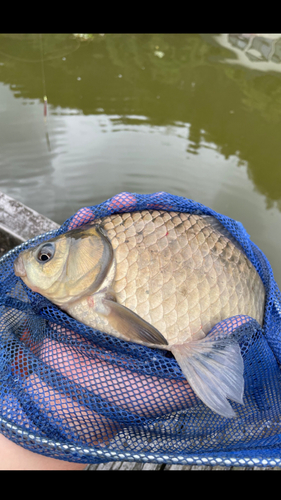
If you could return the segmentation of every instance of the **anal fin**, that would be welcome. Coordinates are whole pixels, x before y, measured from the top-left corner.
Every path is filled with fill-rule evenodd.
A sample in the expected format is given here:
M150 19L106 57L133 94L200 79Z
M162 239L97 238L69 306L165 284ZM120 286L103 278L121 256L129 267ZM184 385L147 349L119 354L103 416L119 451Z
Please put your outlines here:
M243 375L243 361L239 345L225 339L213 341L205 339L198 341L191 341L184 344L176 344L171 346L171 350L189 383L192 388L199 398L210 408L215 412L225 417L235 417L236 415L227 399L228 398L243 405L244 380Z

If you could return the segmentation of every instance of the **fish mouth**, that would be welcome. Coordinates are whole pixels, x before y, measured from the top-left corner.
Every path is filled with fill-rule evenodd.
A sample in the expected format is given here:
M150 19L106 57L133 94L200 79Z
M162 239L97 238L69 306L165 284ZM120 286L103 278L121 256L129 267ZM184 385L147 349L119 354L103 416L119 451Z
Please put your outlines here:
M14 262L14 271L16 276L22 277L26 276L26 273L22 257L23 256L19 255Z

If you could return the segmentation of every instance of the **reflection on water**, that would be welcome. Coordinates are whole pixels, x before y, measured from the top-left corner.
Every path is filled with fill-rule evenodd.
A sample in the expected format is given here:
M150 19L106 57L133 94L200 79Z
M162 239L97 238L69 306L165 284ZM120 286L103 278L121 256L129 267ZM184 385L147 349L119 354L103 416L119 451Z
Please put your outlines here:
M277 260L281 244L280 225L281 219L280 118L281 112L280 59L280 36L256 35L101 35L76 36L64 34L36 35L0 35L0 189L60 223L83 205L95 204L123 190L146 193L162 190L192 198L243 222L253 239L266 253L281 284L281 276ZM48 97L47 117L44 122L44 94Z
M232 50L236 54L236 59L228 59L224 62L243 65L253 70L254 69L267 72L271 71L281 72L281 38L280 34L220 34L213 37L221 45Z

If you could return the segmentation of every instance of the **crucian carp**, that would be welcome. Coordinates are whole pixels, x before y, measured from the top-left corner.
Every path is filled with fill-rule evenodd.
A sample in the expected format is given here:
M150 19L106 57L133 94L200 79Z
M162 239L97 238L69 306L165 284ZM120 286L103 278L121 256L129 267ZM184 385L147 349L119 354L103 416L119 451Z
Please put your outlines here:
M237 315L248 315L262 324L264 310L265 290L258 273L234 238L215 217L210 216L159 210L144 210L135 212L110 215L65 233L20 253L14 264L15 274L20 277L28 287L44 296L77 320L91 327L124 340L171 351L190 385L199 398L214 411L226 417L232 417L236 414L227 399L243 404L244 381L243 376L243 361L238 343L211 339L207 335L215 324L224 319Z

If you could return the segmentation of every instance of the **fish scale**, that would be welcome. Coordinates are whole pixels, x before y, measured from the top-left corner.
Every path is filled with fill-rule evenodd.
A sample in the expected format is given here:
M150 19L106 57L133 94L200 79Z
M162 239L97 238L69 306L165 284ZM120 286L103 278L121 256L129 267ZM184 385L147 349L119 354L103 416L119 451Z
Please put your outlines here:
M262 322L263 287L256 271L242 252L227 238L210 225L209 221L198 215L172 212L163 212L155 210L114 215L97 221L105 229L115 251L116 269L114 288L118 302L133 310L144 319L151 323L167 337L168 341L177 340L182 342L193 336L200 337L207 333L218 321L237 314L247 314ZM252 288L254 293L249 293Z

